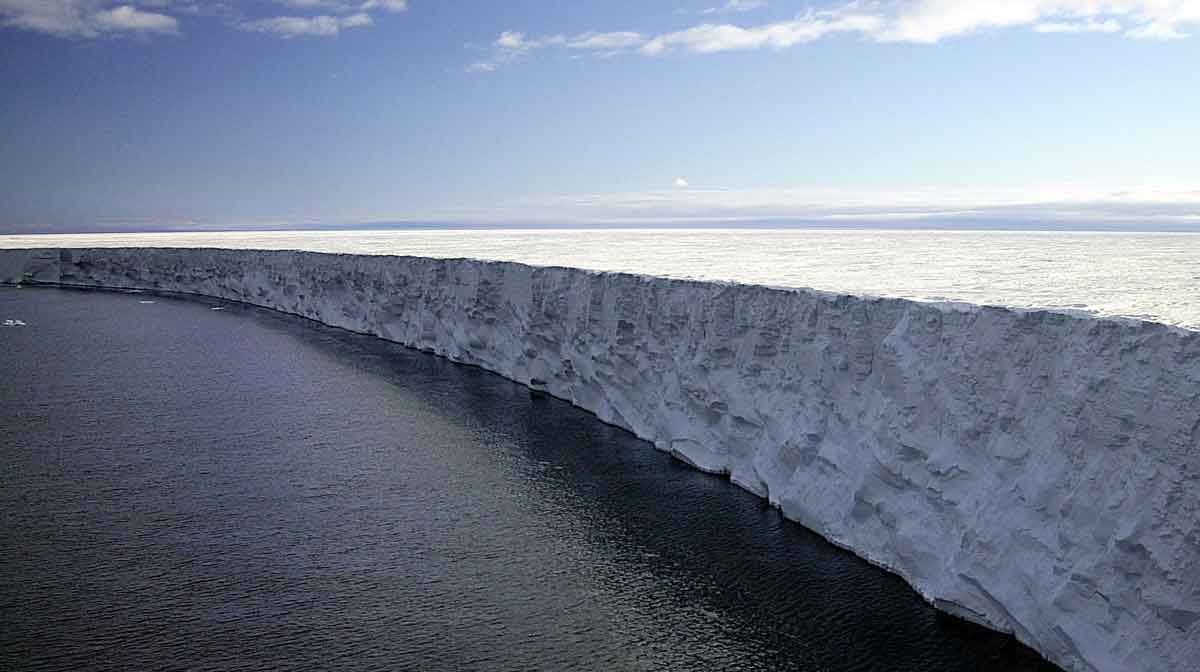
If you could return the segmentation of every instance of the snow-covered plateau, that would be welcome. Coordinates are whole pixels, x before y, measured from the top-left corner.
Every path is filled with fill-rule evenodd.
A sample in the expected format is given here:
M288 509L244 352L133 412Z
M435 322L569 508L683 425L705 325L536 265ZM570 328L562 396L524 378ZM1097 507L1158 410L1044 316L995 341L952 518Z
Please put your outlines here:
M0 250L0 282L179 291L255 304L383 338L485 368L572 402L706 471L725 474L808 528L903 577L938 607L1014 635L1068 670L1180 672L1200 667L1200 333L1146 322L994 307L934 303L469 260L213 249Z

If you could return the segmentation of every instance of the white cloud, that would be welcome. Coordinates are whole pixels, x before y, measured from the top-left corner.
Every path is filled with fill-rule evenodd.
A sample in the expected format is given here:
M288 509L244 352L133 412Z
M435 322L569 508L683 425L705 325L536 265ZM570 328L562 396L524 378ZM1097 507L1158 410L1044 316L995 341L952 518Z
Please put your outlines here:
M495 42L496 46L503 49L520 50L531 48L530 44L526 41L526 37L524 33L509 31L505 31L499 36Z
M408 9L408 0L274 0L278 3L299 12L310 11L328 12L316 15L282 16L236 21L235 25L242 30L266 33L285 38L304 36L335 37L345 30L374 25L373 12L401 13Z
M369 14L364 13L358 13L342 18L340 22L340 28L345 29L359 27L363 27L373 25L373 20Z
M1127 35L1135 39L1154 40L1164 41L1182 39L1190 37L1190 33L1185 33L1180 30L1175 23L1168 22L1154 21L1134 28L1128 31Z
M689 186L689 182L685 179L681 177L674 179L674 186L678 188L686 188Z
M367 0L359 7L363 11L367 11L382 10L395 13L405 12L408 8L408 4L407 0Z
M603 33L591 32L564 39L562 44L569 48L595 50L621 50L640 46L645 42L645 38L638 32L622 31Z
M945 0L913 0L899 5L891 11L886 29L872 37L885 41L931 43L984 30L1053 24L1106 26L1108 21L1118 21L1131 27L1128 33L1132 38L1149 31L1167 34L1177 30L1181 25L1200 22L1200 0L983 0L967 1Z
M1200 0L851 0L831 10L809 11L786 20L754 25L708 22L653 36L634 31L589 32L571 37L559 35L535 39L516 31L504 32L494 44L499 54L491 62L499 66L537 49L558 46L591 51L600 57L636 51L649 57L674 52L706 54L737 50L785 49L839 34L852 35L879 43L897 42L931 44L988 30L1023 28L1045 34L1068 33L1123 34L1131 39L1170 40L1190 37L1189 27L1200 27ZM702 11L707 14L747 11L765 4L754 0L728 0L725 4Z
M299 12L318 11L325 13L315 15L281 16L239 21L234 24L241 30L266 33L285 38L304 36L335 37L345 30L373 25L374 21L371 12L379 11L397 13L408 10L407 0L274 0L278 4Z
M408 7L408 0L275 0L276 3L297 11L318 11L339 13L383 11L398 13L406 11Z
M466 67L467 72L482 73L495 71L502 65L518 60L535 50L553 47L590 51L599 56L614 55L643 45L646 40L641 34L629 31L607 32L588 32L572 36L554 35L533 39L529 38L527 34L515 31L503 31L492 44L493 55L488 61L474 63Z
M373 14L384 12L397 13L408 10L408 0L270 0L271 4L285 7L300 15L249 18L235 8L246 5L268 5L266 0L256 3L239 3L211 0L0 0L0 26L42 33L65 38L94 38L125 35L173 34L179 33L179 15L223 17L228 24L239 29L288 37L303 35L334 36L347 29L373 25Z
M472 63L463 69L469 73L488 73L496 71L501 65L509 63L522 57L528 52L548 45L552 41L560 38L548 38L532 41L528 40L525 33L510 31L503 31L492 44L492 57L488 60Z
M877 17L861 14L832 15L825 13L810 13L794 20L747 28L726 24L704 24L683 30L663 34L647 41L640 49L643 54L656 55L677 49L701 54L765 48L782 49L817 40L832 33L868 33L879 29L880 21Z
M165 7L165 2L134 2L116 3L99 0L0 0L0 25L62 37L79 38L94 38L106 35L135 34L173 34L178 32L178 21L168 14L140 9L138 6Z
M282 5L290 9L304 11L316 10L338 12L348 12L353 7L350 3L344 0L275 0L276 4Z
M93 17L96 26L104 31L118 32L123 31L165 33L176 33L178 29L178 23L176 19L167 15L139 10L129 5L124 5L107 10L98 11Z
M1085 21L1063 22L1049 22L1039 23L1034 26L1034 31L1041 33L1088 33L1092 32L1107 33L1116 33L1122 31L1122 25L1114 19L1110 19L1103 21L1098 21L1093 18Z
M238 24L239 29L272 34L285 38L304 36L336 37L342 30L372 25L373 21L367 13L358 13L346 16L319 15L315 16L282 16L243 22Z
M727 0L726 4L701 10L700 14L738 13L750 11L766 7L769 3L765 0Z

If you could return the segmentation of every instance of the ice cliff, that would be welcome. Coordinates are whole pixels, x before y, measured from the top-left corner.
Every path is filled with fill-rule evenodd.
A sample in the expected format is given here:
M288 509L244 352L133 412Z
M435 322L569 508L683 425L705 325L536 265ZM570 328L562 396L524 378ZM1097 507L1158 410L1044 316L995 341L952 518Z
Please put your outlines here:
M199 249L0 250L0 281L192 292L259 305L385 338L491 370L523 384L538 378L549 393L589 410L708 472L723 473L780 508L784 515L904 577L927 598L946 610L1011 633L1069 670L1181 672L1200 667L1200 334L1145 322L1081 317L1058 313L918 302L467 260Z

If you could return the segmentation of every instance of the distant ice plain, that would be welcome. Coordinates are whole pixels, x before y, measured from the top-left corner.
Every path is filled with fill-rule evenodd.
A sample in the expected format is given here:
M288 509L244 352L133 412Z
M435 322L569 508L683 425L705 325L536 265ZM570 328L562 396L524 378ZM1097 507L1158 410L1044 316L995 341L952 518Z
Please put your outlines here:
M290 249L340 253L409 255L442 258L473 258L706 280L723 280L782 287L804 287L852 294L1073 311L1094 315L1138 318L1200 331L1200 233L1186 233L760 229L411 229L407 230L286 231L27 235L0 236L0 248L55 247L216 247L238 249Z

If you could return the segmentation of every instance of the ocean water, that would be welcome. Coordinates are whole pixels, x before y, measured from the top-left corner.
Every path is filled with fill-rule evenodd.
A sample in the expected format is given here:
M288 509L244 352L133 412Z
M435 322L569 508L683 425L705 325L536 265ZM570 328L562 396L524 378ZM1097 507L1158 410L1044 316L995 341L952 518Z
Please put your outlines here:
M1054 669L1009 638L969 626L932 610L900 580L826 543L726 481L683 466L634 437L556 399L532 399L525 388L489 373L386 342L245 305L138 293L0 287L0 359L0 670L586 670L1025 671Z
M679 277L818 289L857 294L1074 311L1097 315L1132 317L1200 330L1200 233L1042 232L713 229L599 230L440 230L189 233L28 236L0 236L0 247L91 246L198 246L477 258Z

